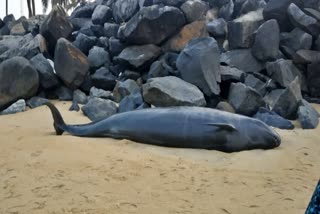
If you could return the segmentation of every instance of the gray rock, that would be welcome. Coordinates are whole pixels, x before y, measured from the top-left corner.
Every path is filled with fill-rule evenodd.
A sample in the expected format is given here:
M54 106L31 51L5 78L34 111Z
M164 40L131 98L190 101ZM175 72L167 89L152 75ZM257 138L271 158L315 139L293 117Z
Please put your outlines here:
M228 102L222 101L218 103L216 107L216 109L223 111L229 112L231 113L235 113L235 110Z
M218 18L220 19L216 19L208 23L207 24L207 29L210 34L215 37L224 37L226 34L227 23L226 22L223 18Z
M143 97L146 102L153 105L158 107L181 106L205 106L206 102L203 94L197 87L178 78L173 76L166 77L161 77L149 79L146 84L143 85Z
M103 67L102 67L96 71L91 77L92 79L92 83L95 87L100 88L106 90L113 90L116 84L117 78L117 77L112 74L107 68Z
M26 34L28 30L28 23L26 19L24 20L22 20L14 22L14 23L11 29L10 30L10 35L22 35L22 36Z
M88 101L88 99L85 93L78 89L74 91L73 94L73 101L75 101L77 103L82 104L86 104Z
M260 11L254 11L232 21L228 22L228 33L229 49L248 48L252 46L254 39L254 33L263 22L262 12Z
M135 46L131 46L124 49L117 58L117 60L122 61L131 65L135 67L136 68L138 68L147 64L151 62L158 57L161 53L161 49L157 46L150 44L149 45Z
M80 32L76 38L76 40L72 43L85 54L87 55L90 49L96 44L97 40L95 37L90 37L84 34L81 33Z
M105 49L100 47L95 46L89 51L88 60L91 68L98 68L104 66L108 67L111 62L109 54Z
M133 80L129 79L123 82L118 81L113 91L114 97L116 102L121 102L121 101L125 96L129 95L138 90L140 90L140 88L136 82Z
M77 31L84 27L88 27L92 25L93 24L91 19L89 18L72 18L74 19L70 19L70 21L73 26L73 30Z
M314 97L320 98L320 74L319 72L320 62L315 62L311 64L308 67L307 86L308 84L310 94L313 98Z
M93 97L107 99L113 100L114 98L114 97L111 91L107 91L102 89L99 89L95 87L92 87L90 90L90 95L91 99Z
M270 61L276 59L278 55L280 39L280 30L278 24L276 20L272 19L273 20L269 20L261 25L258 29L256 34L255 41L252 48L252 53L258 60L265 61Z
M291 121L288 120L282 117L276 113L272 111L270 111L265 108L260 108L258 112L252 117L259 120L260 120L268 125L276 128L285 129L291 130L294 129L294 126Z
M122 23L128 21L137 11L138 13L139 5L139 0L116 0L114 4L112 10L113 8L113 14L114 20L118 23Z
M141 74L137 72L129 70L125 70L120 76L120 78L119 76L120 81L126 81L124 80L131 79L137 81L141 76ZM149 74L148 75L149 77Z
M40 33L43 35L47 42L50 53L54 53L55 48L57 41L61 38L68 38L70 34L71 34L73 29L72 25L68 19L66 13L61 6L55 6L42 24L40 28Z
M77 89L82 83L89 69L89 63L86 56L70 42L63 38L58 40L55 52L54 64L56 73L66 85L68 87L71 89Z
M163 61L162 60L160 61L156 61L151 65L150 70L148 74L148 79L152 78L159 77L169 76L170 72L171 70L172 72L172 68Z
M259 72L265 68L265 64L261 62L258 61L252 54L252 53L251 49L237 49L235 50L228 51L226 52L221 54L221 56L220 60L222 64L225 64L230 66L235 67L245 72Z
M106 50L108 50L109 46L109 39L106 37L99 37L98 42L97 40L96 46L104 48Z
M221 82L220 67L219 56L220 58L220 52L216 40L211 37L206 37L204 38L194 39L190 41L184 49L180 54L177 60L177 67L180 72L182 79L188 82L197 86L208 96L210 96L214 94L217 95L220 93L220 87L218 83Z
M301 49L307 49L305 50L311 49L312 43L312 36L299 28L295 28L289 33L282 33L281 36L281 45L285 46L290 48L295 52Z
M117 36L119 29L120 26L118 24L110 23L105 23L104 26L104 36L109 37L107 38L113 37L117 37Z
M300 106L298 109L298 119L300 123L302 128L305 129L314 129L318 126L319 122L318 114L313 111L315 109L311 109L306 106Z
M301 4L301 0L280 0L282 1L276 0L269 0L266 6L263 11L264 20L276 19L277 20L280 27L281 32L287 32L293 29L293 27L289 19L287 12L288 6L292 3L294 3L300 6Z
M98 5L95 9L92 15L92 22L93 24L102 25L109 20L112 16L112 11L108 6L102 5Z
M219 18L222 18L228 21L230 21L232 18L232 16L234 12L234 5L233 0L228 0L228 3L222 6L219 11Z
M206 13L209 9L209 5L205 2L200 0L196 0L192 1L193 0L189 0L182 4L180 8L185 15L186 18L188 23L190 23L199 20L203 20L205 17Z
M166 6L154 5L149 7L143 7L134 17L130 19L127 23L122 29L120 35L122 40L132 44L159 44L163 41L171 36L180 28L185 24L185 18L182 12L178 9L174 7Z
M139 91L135 91L135 92L123 98L121 102L119 104L119 113L121 113L134 110L138 108L139 107L144 104L143 98L141 92Z
M311 8L305 8L302 10L306 13L305 14L314 18L318 21L320 21L320 12L318 10Z
M7 60L0 64L0 110L2 110L20 98L26 99L31 97L35 95L38 89L39 85L39 77L38 73L34 68L29 62L29 61L24 58L20 57L14 57L8 60Z
M94 11L97 5L96 3L91 3L87 2L89 3L82 4L73 11L71 15L71 18L91 18Z
M68 88L64 86L59 86L61 87L56 88L54 91L55 96L61 101L72 101L73 97L73 92Z
M27 104L31 109L36 108L43 105L44 104L48 102L49 102L49 100L41 97L35 96L31 98L32 99L27 100Z
M54 72L52 67L48 61L43 55L44 54L39 54L35 56L30 60L31 63L38 72L39 73L40 83L41 87L45 89L50 89L55 87L59 85L59 81L57 77Z
M298 50L294 56L293 61L296 64L308 64L315 63L320 61L320 51L308 50Z
M263 9L266 5L266 1L264 0L245 0L241 6L240 11L239 9L239 14L245 14L249 12L254 11L261 9Z
M120 54L123 50L126 47L124 43L123 43L118 39L111 37L109 40L109 54L112 56L116 56Z
M228 101L234 109L235 109L236 113L242 114L247 116L251 116L255 114L258 110L260 107L264 107L265 103L262 97L256 90L241 83L232 83L230 87L230 89L228 97Z
M274 80L281 86L284 87L288 87L291 83L297 76L302 81L302 77L300 72L297 67L293 64L291 60L289 60L279 59L279 60L272 62L268 62L266 65L268 75Z
M22 112L26 110L26 103L24 99L20 99L14 103L7 108L1 112L0 111L0 115L14 114L20 112Z
M118 108L116 103L110 100L107 100L99 98L91 98L88 103L81 108L81 109L86 116L92 121L98 121L104 119L113 115L117 113L117 110Z
M244 72L236 68L228 66L220 66L220 70L221 78L222 82L226 81L230 81L243 82L245 74Z
M294 26L298 27L314 36L318 36L320 32L320 27L316 19L312 17L305 14L298 6L293 3L291 3L288 8L288 15L291 21Z
M263 81L251 74L248 74L245 79L244 84L254 89L262 96L264 96L266 94L267 88L267 83Z
M297 76L294 81L293 80L285 90L281 90L280 93L279 93L272 97L273 102L272 100L271 110L275 111L277 113L281 116L287 119L296 119L298 107L302 99L301 91L300 86L299 79Z

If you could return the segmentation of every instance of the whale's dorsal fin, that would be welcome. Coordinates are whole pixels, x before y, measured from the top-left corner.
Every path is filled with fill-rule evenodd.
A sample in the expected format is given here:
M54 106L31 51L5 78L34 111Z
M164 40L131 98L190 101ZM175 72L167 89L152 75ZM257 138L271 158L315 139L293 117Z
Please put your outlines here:
M225 123L208 123L205 125L215 126L221 129L223 129L229 131L237 131L237 129L233 125Z

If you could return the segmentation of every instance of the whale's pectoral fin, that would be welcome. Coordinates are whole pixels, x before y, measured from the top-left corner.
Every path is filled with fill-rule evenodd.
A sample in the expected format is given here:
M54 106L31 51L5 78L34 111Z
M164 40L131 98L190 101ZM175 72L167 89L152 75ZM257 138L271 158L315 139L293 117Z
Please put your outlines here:
M206 125L214 126L221 129L229 131L238 131L235 127L235 126L225 123L207 123Z

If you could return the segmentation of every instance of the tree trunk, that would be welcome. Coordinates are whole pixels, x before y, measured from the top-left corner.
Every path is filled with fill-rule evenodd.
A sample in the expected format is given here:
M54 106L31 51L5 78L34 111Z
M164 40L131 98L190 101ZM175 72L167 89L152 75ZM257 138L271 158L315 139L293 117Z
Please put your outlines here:
M32 6L33 16L37 15L36 14L35 1L36 0L32 0Z
M29 18L32 17L32 13L33 15L31 5L31 0L27 0L28 11L29 13Z
M6 17L8 14L8 0L6 0Z

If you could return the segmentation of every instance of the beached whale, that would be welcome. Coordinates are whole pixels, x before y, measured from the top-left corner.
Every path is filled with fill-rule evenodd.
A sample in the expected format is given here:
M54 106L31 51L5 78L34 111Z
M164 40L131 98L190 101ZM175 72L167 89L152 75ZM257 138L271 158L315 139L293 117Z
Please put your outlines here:
M271 149L279 146L281 142L280 136L271 128L261 121L252 118L208 108L194 107L153 108L133 111L117 114L99 121L81 125L66 125L58 110L51 102L45 103L50 109L52 113L54 121L54 126L57 135L62 135L64 131L73 135L83 137L109 137L117 139L127 139L142 143L168 147L191 148L217 150L225 152L233 152L245 150L260 149Z

